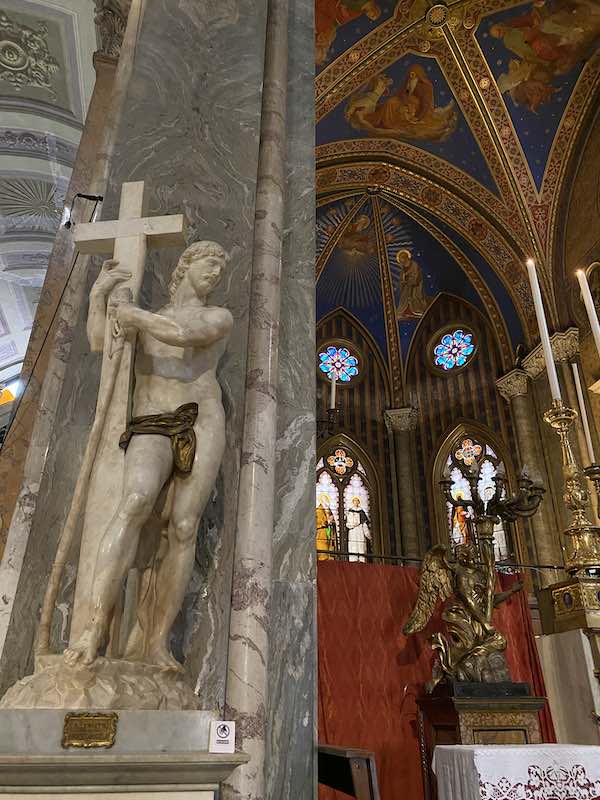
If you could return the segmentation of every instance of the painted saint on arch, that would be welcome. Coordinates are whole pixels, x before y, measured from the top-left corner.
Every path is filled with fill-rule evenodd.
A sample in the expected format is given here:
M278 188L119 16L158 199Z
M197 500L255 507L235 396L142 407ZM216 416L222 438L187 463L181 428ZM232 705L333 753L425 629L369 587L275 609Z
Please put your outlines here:
M396 253L396 260L400 269L399 282L399 290L400 294L397 309L397 318L401 320L418 318L424 315L430 301L424 290L421 266L413 258L410 250L403 248Z

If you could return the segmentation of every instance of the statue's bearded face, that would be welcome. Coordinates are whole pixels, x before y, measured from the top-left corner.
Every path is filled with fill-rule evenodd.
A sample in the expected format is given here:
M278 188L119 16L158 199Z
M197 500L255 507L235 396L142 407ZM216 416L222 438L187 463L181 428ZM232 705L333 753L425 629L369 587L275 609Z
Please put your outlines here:
M188 247L181 256L171 280L170 287L171 298L175 295L182 281L187 278L195 293L200 297L205 297L217 286L221 279L223 271L228 261L228 257L224 249L218 244L211 242L198 242Z
M219 284L225 264L224 260L221 256L207 255L194 259L190 264L188 270L188 277L194 289L199 296L203 296L207 295Z

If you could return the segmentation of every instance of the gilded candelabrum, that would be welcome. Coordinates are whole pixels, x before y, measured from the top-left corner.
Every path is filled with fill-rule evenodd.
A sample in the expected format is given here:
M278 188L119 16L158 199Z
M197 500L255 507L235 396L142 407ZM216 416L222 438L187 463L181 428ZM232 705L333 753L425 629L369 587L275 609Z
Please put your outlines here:
M590 496L584 476L577 463L571 446L569 433L571 427L578 415L576 411L565 406L561 399L554 399L551 409L545 412L543 418L558 434L561 446L564 483L564 501L571 514L571 520L564 532L565 541L563 547L565 558L565 569L572 575L586 575L590 569L600 568L600 528L592 523L587 516L587 511L590 500ZM596 464L585 471L595 483L600 480L600 474Z
M519 580L507 591L496 593L496 576L494 552L494 526L502 520L513 521L518 517L530 517L537 511L545 489L523 473L519 479L519 490L514 496L507 496L505 475L501 472L496 475L494 492L491 497L481 497L479 490L479 466L475 461L468 474L471 499L455 499L451 491L451 478L445 477L440 484L447 500L452 506L472 509L475 526L474 540L454 547L453 558L444 545L437 545L426 554L421 571L418 597L410 617L404 628L406 634L416 633L425 627L432 615L439 599L450 601L441 613L449 634L436 633L432 639L432 647L438 653L432 676L427 688L430 692L443 679L489 683L511 681L504 652L507 644L505 636L496 630L492 622L493 610L523 586Z

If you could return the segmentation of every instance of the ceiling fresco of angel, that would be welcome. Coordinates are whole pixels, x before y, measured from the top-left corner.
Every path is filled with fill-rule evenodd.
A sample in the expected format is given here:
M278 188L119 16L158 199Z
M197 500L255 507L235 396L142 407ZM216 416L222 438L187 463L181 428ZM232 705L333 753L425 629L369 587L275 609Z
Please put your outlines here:
M392 15L398 0L315 0L315 59L317 69L321 69L333 60L342 52L372 30L380 23Z
M317 127L317 140L319 144L350 138L395 139L404 141L450 161L472 176L495 194L497 189L488 165L466 120L438 64L434 59L408 53L355 92L350 98L321 120Z
M537 186L541 184L549 151L566 105L587 59L593 52L600 39L600 3L596 0L535 0L537 1L503 10L485 17L477 32L477 40L496 80L526 155Z

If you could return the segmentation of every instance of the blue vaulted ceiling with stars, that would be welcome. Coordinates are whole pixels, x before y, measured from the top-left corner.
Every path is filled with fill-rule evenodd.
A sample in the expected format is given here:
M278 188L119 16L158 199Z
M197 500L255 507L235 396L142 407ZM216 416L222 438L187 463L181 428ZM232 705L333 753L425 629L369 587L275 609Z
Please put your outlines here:
M536 0L524 3L507 0L457 0L445 4L422 0L316 0L317 208L317 312L319 320L341 307L354 316L370 333L392 370L403 370L416 329L437 297L455 296L479 310L494 328L508 367L517 344L532 345L536 327L523 261L528 257L536 259L551 321L557 316L551 285L554 250L554 223L569 164L598 96L600 77L600 0ZM397 327L400 363L391 364L391 317Z

